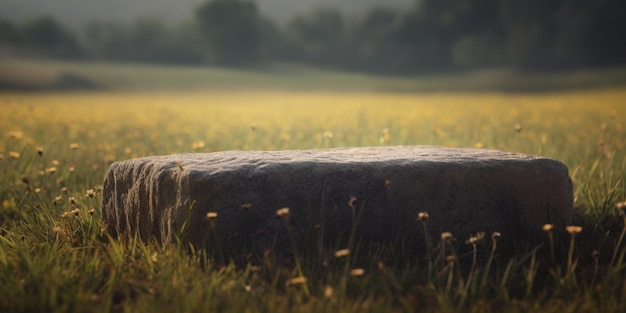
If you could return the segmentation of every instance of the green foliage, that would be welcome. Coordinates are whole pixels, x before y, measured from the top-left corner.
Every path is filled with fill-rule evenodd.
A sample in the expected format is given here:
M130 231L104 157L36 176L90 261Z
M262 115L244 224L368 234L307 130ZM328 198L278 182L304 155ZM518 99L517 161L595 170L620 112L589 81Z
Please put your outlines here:
M285 35L292 50L284 56L288 60L316 64L323 64L335 67L345 67L344 63L349 61L351 56L354 56L352 49L348 46L347 27L343 15L336 11L319 9L306 16L297 16L288 23L285 29Z
M624 2L617 0L544 1L540 0L475 0L471 1L437 0L419 0L413 8L402 12L384 8L373 8L361 15L347 16L334 9L321 9L296 15L280 25L260 15L254 2L246 0L210 0L196 7L190 20L177 25L167 25L153 18L141 18L128 25L94 22L87 27L84 39L81 43L56 21L47 17L38 18L17 26L5 21L0 24L0 41L12 49L16 46L43 56L69 58L87 55L96 59L185 64L206 64L237 67L254 67L279 62L289 62L354 71L394 74L418 74L486 68L511 68L521 71L536 72L625 65L626 42L617 38L626 32L620 13L625 7Z
M21 44L22 38L18 28L11 23L5 20L0 20L0 44Z
M226 65L235 66L251 64L258 62L260 55L260 18L256 6L253 2L242 0L214 0L201 5L196 11L196 17L203 33L206 37L214 55L214 63L221 65Z
M87 40L86 45L92 57L97 58L121 61L136 61L152 63L163 63L196 64L204 62L206 57L205 46L201 43L202 39L194 24L182 24L176 27L170 27L163 24L158 20L153 18L138 19L131 25L125 25L105 23L91 23L86 30Z
M60 58L80 58L84 56L84 52L80 44L73 34L51 17L43 16L25 21L22 25L17 26L7 21L0 21L0 44L8 44L12 45L14 49L21 48L22 52L36 56L46 56Z

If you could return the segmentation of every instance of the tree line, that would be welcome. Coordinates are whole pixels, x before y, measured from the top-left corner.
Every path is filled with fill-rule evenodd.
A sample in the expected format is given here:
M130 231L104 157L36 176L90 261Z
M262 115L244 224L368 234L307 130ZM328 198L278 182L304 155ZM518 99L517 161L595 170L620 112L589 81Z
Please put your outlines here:
M104 60L182 64L202 64L237 67L256 66L278 61L300 63L339 69L390 74L409 74L494 67L510 67L527 71L613 66L626 63L626 20L622 18L626 2L615 0L419 0L411 10L400 11L384 8L375 8L359 16L346 16L333 9L321 9L299 15L280 25L261 15L254 2L247 0L211 0L197 7L189 21L175 25L168 25L155 18L141 18L129 24L93 22L86 27L82 36L72 33L51 17L43 17L17 24L0 20L0 45L39 55L62 58L86 58Z

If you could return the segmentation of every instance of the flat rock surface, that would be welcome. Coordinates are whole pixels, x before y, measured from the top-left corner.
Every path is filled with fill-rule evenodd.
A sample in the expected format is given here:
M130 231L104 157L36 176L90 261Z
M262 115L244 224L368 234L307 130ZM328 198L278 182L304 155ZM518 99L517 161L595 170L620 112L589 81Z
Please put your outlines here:
M282 151L232 151L147 157L115 162L109 168L103 185L103 217L112 234L137 233L144 239L171 240L175 234L180 234L189 242L199 247L219 246L259 253L268 250L282 251L289 249L290 238L302 240L323 234L326 242L333 246L341 246L356 224L355 233L359 240L369 242L387 242L400 238L408 242L423 242L421 224L416 219L418 212L429 212L428 228L433 236L450 231L461 241L478 232L500 232L505 242L541 235L541 227L547 223L563 226L571 222L573 201L571 181L566 166L558 160L492 150L447 148L424 146L400 146ZM282 208L289 208L288 217L277 218L276 211Z

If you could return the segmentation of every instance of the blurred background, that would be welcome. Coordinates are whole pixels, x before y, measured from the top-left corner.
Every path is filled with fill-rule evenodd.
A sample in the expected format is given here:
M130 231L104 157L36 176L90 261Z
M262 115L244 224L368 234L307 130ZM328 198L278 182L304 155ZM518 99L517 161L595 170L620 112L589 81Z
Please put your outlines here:
M22 63L24 71L15 66L25 58L68 61L196 66L277 71L302 67L376 75L409 77L436 75L457 75L479 72L497 73L495 81L505 73L535 77L539 74L623 68L626 64L626 20L622 17L626 9L626 2L618 0L302 0L99 0L0 0L0 61L0 67L5 73L0 75L0 88L34 88L18 73L27 72L28 64ZM97 87L98 79L65 69L62 86ZM611 76L612 81L626 81L626 70L596 73L596 76Z

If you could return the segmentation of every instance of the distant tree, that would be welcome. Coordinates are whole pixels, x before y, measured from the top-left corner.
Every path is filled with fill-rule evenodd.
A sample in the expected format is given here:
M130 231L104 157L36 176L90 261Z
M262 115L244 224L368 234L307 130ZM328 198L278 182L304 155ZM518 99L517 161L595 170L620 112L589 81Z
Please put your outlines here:
M356 20L354 28L350 34L351 40L353 40L355 45L359 63L356 68L363 71L384 72L396 72L403 67L398 61L399 55L406 51L406 44L396 39L396 35L402 22L403 16L397 11L385 8L375 8L368 11L360 18Z
M0 43L11 44L17 44L22 43L23 39L19 29L12 23L8 21L0 19Z
M289 53L287 41L281 29L271 20L264 17L260 17L258 25L258 57L261 62L271 61L285 58Z
M557 12L555 18L557 27L559 31L555 39L552 53L555 60L559 61L559 65L563 67L583 66L590 67L601 67L619 64L626 64L626 41L622 39L626 34L626 22L622 14L626 9L626 2L619 0L580 0L578 1L564 1Z
M24 43L37 54L55 57L70 58L83 57L84 54L78 41L73 34L51 17L43 16L26 22L22 28L22 32L24 39Z
M214 62L221 65L232 66L239 66L253 64L259 62L261 57L261 46L260 42L261 34L261 20L256 6L254 2L243 0L214 0L205 3L196 9L196 17L202 32L213 54Z
M518 68L526 70L548 70L581 67L607 66L626 63L626 42L622 39L626 34L626 23L623 18L623 13L626 8L626 2L618 0L554 0L550 1L536 0L503 0L499 2L506 38L506 48L512 65Z
M390 36L390 42L397 50L397 54L393 61L391 69L395 72L412 73L420 73L437 71L450 69L453 65L451 50L454 42L451 37L447 26L436 11L426 5L426 2L421 2L425 7L419 7L416 11L403 15L396 30Z
M86 30L87 45L92 56L96 58L123 61L158 63L194 64L205 62L205 48L200 42L195 25L184 24L177 27L170 27L163 24L160 20L153 18L142 18L135 21L130 25L124 25L108 23L90 23Z
M352 52L347 45L348 41L346 37L346 24L341 13L335 10L325 9L318 9L307 15L298 15L288 22L286 29L286 35L294 50L299 53L303 61L320 65L329 66L337 66L341 67L351 53Z
M437 22L445 34L445 46L449 51L452 67L472 68L497 65L501 65L505 63L503 43L504 34L499 13L498 2L503 0L489 0L455 1L446 0L442 2L445 6L434 8L432 4L426 8L420 8L421 10L430 9L429 15L438 16ZM434 14L437 10L442 11Z
M500 2L500 12L504 27L506 37L505 42L508 57L512 65L520 69L531 70L549 67L551 62L551 48L556 37L556 33L557 29L555 24L554 15L560 4L561 0L546 1L540 0L509 0Z

